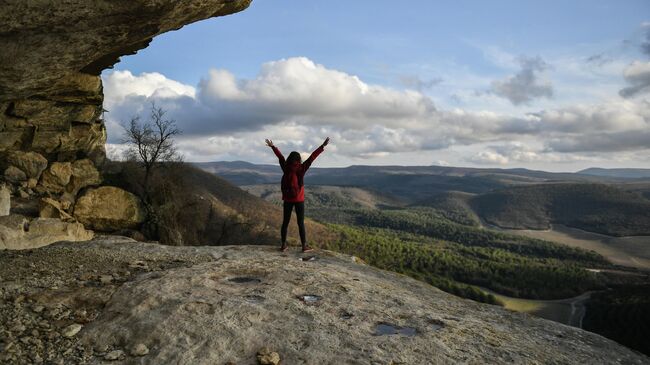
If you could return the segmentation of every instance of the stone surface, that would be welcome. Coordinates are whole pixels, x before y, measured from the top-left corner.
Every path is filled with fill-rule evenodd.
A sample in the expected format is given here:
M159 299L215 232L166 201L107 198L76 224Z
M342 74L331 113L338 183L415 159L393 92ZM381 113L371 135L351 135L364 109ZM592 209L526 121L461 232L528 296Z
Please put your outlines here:
M0 255L0 296L0 331L5 335L4 348L13 350L0 352L0 363L33 363L36 354L49 363L74 364L103 364L107 354L116 350L125 352L120 363L147 364L256 364L258 350L264 347L279 354L282 364L501 364L649 364L649 358L597 335L553 322L458 298L407 277L354 263L350 256L316 250L317 260L308 262L297 260L303 256L293 249L284 254L266 246L181 247L142 243L116 236L100 236L87 243L60 243L28 251L7 251ZM412 335L375 335L381 322L416 330ZM83 324L83 330L71 339L61 335L61 330L71 323ZM309 307L297 298L305 294L320 295L322 304ZM145 344L150 351L144 358L131 353L136 344ZM97 285L97 275L112 275L115 279L110 285ZM231 281L239 277L257 278L261 281ZM32 309L37 306L44 306L38 313Z
M354 263L351 257L324 251L315 251L320 259L310 262L300 262L298 252L280 253L275 248L260 246L190 247L155 246L151 244L127 242L110 246L128 256L143 252L193 252L198 255L209 253L213 261L139 276L124 284L113 293L96 320L86 325L78 340L87 346L104 346L108 348L126 348L134 343L156 343L147 356L147 363L226 363L249 364L257 362L257 350L264 346L281 355L283 363L291 364L490 363L577 363L648 364L648 358L595 334L549 321L452 296L426 284L407 277ZM415 329L413 335L376 335L376 326L382 322ZM305 294L322 296L319 306L307 305L297 298ZM86 251L95 246L105 248L110 244L93 243L83 246ZM256 278L260 281L232 281L236 277ZM340 318L343 312L355 314L347 319Z
M109 186L104 186L94 189L89 189L80 196L77 200L74 207L74 217L86 226L99 231L113 231L124 229L136 228L145 220L145 212L139 198L132 194L120 188Z
M82 224L77 222L64 222L59 219L49 218L38 218L30 219L17 214L0 217L0 249L27 249L41 247L59 241L85 241L93 238L94 233L90 230L86 230Z
M47 167L48 163L47 159L40 154L35 152L13 151L7 155L6 159L7 163L21 169L25 173L27 177L38 180L41 174Z
M10 190L9 186L3 183L0 183L0 216L5 216L9 215L11 206L11 197Z

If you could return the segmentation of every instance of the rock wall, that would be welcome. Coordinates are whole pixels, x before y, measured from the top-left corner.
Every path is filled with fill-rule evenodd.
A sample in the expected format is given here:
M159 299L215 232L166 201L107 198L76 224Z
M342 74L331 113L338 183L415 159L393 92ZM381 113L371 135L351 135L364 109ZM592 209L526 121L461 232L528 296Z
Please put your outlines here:
M25 206L19 199L52 199L46 205L46 215L71 216L76 196L83 187L101 184L100 170L105 158L106 129L102 117L103 93L100 74L105 68L110 68L124 55L133 54L146 47L155 36L202 19L231 14L245 9L252 0L163 0L101 1L71 0L56 2L36 0L2 2L0 9L0 183L8 183L13 200L12 207Z

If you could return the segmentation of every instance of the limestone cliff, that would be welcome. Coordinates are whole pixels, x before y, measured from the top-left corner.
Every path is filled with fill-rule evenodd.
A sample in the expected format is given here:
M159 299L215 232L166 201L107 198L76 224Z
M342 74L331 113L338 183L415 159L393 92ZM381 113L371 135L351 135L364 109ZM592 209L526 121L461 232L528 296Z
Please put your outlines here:
M184 0L89 1L75 0L60 2L27 0L3 3L0 13L0 114L0 152L15 150L35 151L45 155L51 161L72 161L78 158L89 157L96 163L101 163L106 133L101 119L103 95L99 73L117 63L120 56L131 54L147 46L154 36L202 19L230 14L245 9L251 0Z
M395 364L504 363L527 364L649 364L650 359L598 335L553 322L456 297L413 279L360 264L352 257L325 251L304 255L292 250L282 253L264 246L178 247L141 243L118 237L104 237L85 244L57 244L30 251L12 251L0 256L0 333L4 333L0 362L23 363L50 361L57 363L102 363L107 359L133 364L253 364L260 348L267 347L278 354L283 364Z
M114 65L120 56L132 54L147 46L155 36L199 20L235 13L246 8L252 0L167 0L97 1L75 0L57 1L26 0L0 2L0 183L6 182L11 191L12 206L26 206L21 200L50 199L34 214L46 218L72 218L77 195L84 187L102 184L100 170L105 158L106 131L102 117L103 92L100 76L101 71ZM1 197L1 207L6 207L9 200ZM0 215L7 215L3 208Z

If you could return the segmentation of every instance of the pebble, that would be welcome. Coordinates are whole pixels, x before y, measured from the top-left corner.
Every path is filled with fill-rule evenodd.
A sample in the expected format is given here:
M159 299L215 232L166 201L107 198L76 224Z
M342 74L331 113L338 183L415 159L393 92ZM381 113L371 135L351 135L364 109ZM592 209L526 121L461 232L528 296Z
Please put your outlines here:
M149 352L149 350L147 346L141 343L140 343L136 345L131 349L130 354L133 356L143 356L148 354Z
M105 360L109 361L113 361L122 359L125 356L124 351L120 350L113 350L105 355L104 358Z
M113 280L113 276L111 275L100 275L99 277L99 281L103 284L110 284Z
M280 362L280 357L278 353L270 350L268 347L263 347L258 351L257 356L258 364L263 365L278 365Z
M19 323L17 324L11 328L11 331L17 333L22 333L27 328L21 323Z
M44 308L44 306L40 305L36 305L32 307L32 311L36 312L34 313L39 313L43 312Z
M64 337L70 338L75 336L82 328L83 326L75 323L70 325L64 329L63 329L62 333Z

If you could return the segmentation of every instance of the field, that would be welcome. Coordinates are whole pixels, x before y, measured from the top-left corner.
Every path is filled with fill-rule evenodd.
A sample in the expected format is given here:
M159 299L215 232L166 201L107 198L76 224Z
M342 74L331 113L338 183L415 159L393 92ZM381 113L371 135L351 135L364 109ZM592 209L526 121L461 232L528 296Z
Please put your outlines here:
M492 226L491 228L504 232L539 239L561 243L570 246L588 250L592 250L602 255L614 264L648 270L650 270L650 236L613 237L596 233L589 232L573 228L560 225L553 225L551 229L545 230L526 230L504 229Z

